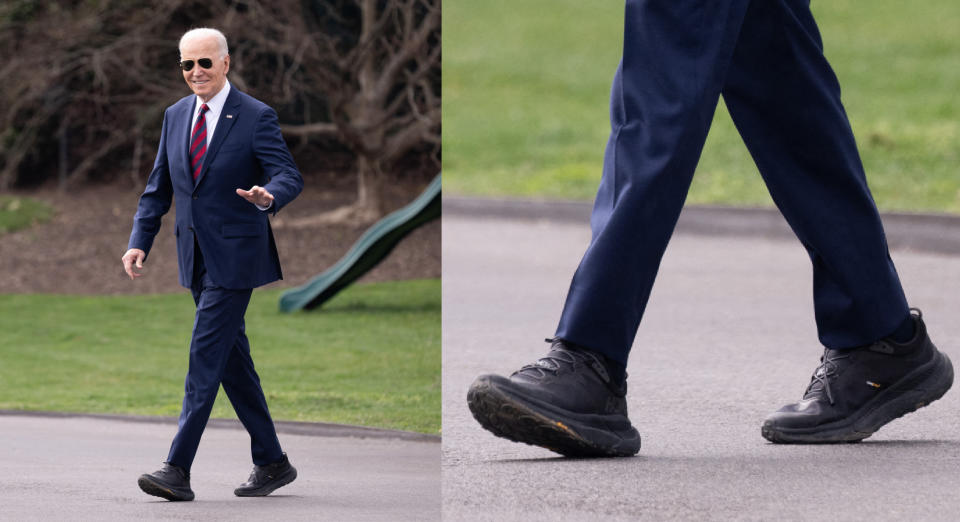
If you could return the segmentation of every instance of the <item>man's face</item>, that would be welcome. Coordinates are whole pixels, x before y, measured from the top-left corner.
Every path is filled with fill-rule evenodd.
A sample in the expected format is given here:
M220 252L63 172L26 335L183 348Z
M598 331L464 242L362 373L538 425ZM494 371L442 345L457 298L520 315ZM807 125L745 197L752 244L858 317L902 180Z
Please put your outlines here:
M226 75L229 69L229 55L221 58L215 37L196 37L183 42L181 49L181 63L191 60L195 63L190 71L182 70L185 81L194 93L202 100L206 102L219 92L226 82ZM209 69L203 68L198 61L205 58L212 60L212 65Z

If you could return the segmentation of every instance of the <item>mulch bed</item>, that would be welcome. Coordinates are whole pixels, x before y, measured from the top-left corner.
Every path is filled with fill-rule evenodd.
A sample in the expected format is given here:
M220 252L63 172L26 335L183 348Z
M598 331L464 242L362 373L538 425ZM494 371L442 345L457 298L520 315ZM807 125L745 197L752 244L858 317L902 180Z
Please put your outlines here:
M144 268L145 276L132 281L124 274L120 258L125 251L141 187L133 189L116 185L85 187L66 195L50 188L17 193L42 200L54 206L56 214L50 222L0 236L0 293L123 294L135 294L185 291L178 284L175 239L173 235L174 208L166 216ZM327 225L304 229L285 227L283 221L316 214L350 202L354 196L351 185L342 183L312 183L309 179L303 193L272 219L285 279L266 287L300 285L332 265L344 254L369 225L345 224ZM441 220L436 220L410 233L383 262L362 278L361 282L441 277ZM388 196L388 210L399 208L414 198L427 183L402 182L391 187Z

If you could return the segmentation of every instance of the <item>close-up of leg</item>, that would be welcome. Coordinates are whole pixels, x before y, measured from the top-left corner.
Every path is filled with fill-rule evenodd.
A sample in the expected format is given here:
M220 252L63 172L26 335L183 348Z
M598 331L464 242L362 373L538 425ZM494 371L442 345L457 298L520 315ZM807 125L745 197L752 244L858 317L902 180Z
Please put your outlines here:
M785 407L764 420L762 435L773 442L837 442L862 440L891 420L941 397L952 384L952 363L930 341L919 312L911 315L889 251L881 220L869 188L853 133L840 98L840 85L823 52L822 40L807 1L754 2L750 5L722 95L740 134L755 160L774 201L809 254L813 269L814 306L820 340L826 349L801 401Z
M664 253L678 218L704 142L748 2L728 1L699 6L631 1L626 6L623 55L611 89L610 104L611 132L603 162L603 173L591 216L592 240L573 277L556 333L546 357L506 378L495 375L480 376L467 394L471 410L481 425L500 437L546 447L568 456L625 456L637 453L642 440L628 418L625 397L627 388L626 363Z

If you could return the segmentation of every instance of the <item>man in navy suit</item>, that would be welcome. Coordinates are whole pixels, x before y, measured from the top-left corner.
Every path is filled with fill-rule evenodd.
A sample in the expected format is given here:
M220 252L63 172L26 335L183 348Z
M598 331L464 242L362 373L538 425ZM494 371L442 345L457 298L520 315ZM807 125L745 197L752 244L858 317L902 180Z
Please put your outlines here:
M130 279L139 277L163 216L176 200L175 232L181 284L191 290L197 307L181 414L177 432L162 470L140 476L138 483L144 492L171 500L193 500L194 494L190 487L190 468L221 383L250 438L254 468L249 480L234 491L237 496L263 496L296 479L296 471L282 451L251 356L243 319L253 288L282 278L279 258L268 217L292 201L302 190L302 178L282 138L275 110L232 87L226 78L230 63L226 38L216 29L201 28L185 32L179 44L183 77L193 93L166 109L156 161L139 202L127 250L121 260Z
M610 106L611 128L600 185L591 218L592 240L574 276L548 355L508 377L480 375L468 391L468 404L479 423L498 436L545 447L569 456L623 456L637 453L641 439L627 416L625 368L661 259L678 218L721 94L776 204L808 252L813 265L815 317L824 353L802 399L769 415L760 428L763 438L780 443L857 441L867 437L889 421L941 397L953 383L952 363L931 342L918 310L910 310L888 250L880 218L868 188L852 132L841 102L839 84L824 55L820 36L807 0L732 0L688 1L626 0L623 58L614 78Z

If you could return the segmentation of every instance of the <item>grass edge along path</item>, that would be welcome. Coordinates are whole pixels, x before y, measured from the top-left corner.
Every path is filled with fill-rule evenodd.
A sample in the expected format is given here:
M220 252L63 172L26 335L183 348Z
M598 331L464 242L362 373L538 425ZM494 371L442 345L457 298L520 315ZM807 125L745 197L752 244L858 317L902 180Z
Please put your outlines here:
M254 360L273 416L276 420L329 422L436 434L440 432L440 280L433 279L353 285L315 312L280 314L276 304L282 289L255 291L245 317ZM91 296L32 294L0 294L0 409L171 416L179 415L194 308L189 292L140 296ZM211 418L236 418L232 408L221 388Z
M446 2L443 20L444 46L443 66L444 192L450 195L497 196L593 200L599 182L605 143L609 134L608 99L612 77L622 50L623 3L567 0ZM955 167L960 161L960 96L955 95L960 81L960 48L956 20L960 18L960 1L932 0L921 3L880 0L868 3L846 0L812 3L823 38L824 50L842 84L842 97L858 143L871 189L881 210L960 212L960 181ZM773 203L721 100L687 200L691 204L773 207Z

